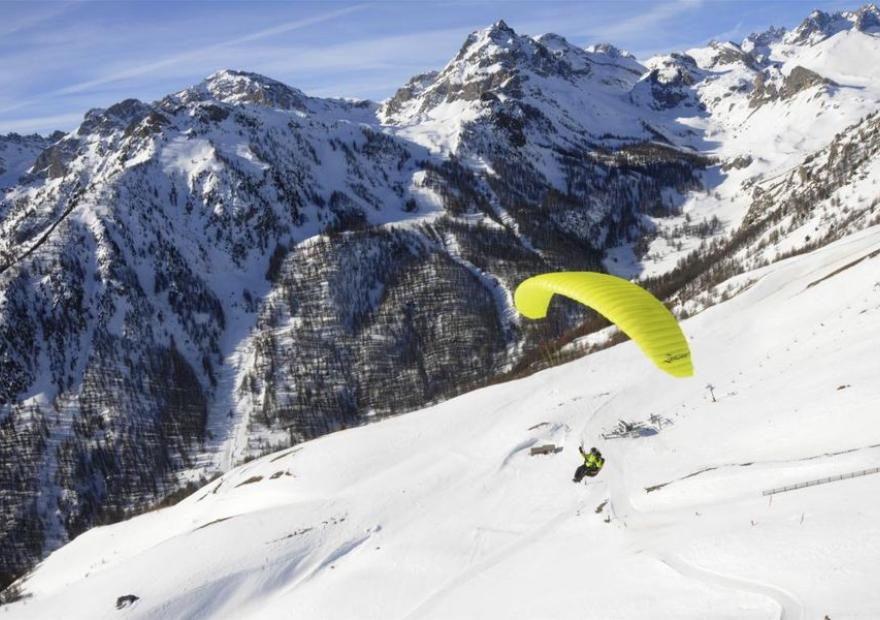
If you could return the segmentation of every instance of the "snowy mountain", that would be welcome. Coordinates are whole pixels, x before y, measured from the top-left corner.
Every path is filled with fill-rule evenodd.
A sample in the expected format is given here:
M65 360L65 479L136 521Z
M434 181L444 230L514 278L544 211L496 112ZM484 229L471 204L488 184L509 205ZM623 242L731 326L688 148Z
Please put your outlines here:
M401 134L439 150L446 149L461 157L491 157L486 141L502 130L510 145L536 151L531 158L537 162L541 151L567 148L587 151L605 136L616 135L623 141L645 140L651 136L642 125L644 111L630 106L620 109L620 103L645 71L636 60L610 47L587 51L570 44L562 37L552 34L533 37L518 34L500 20L491 27L470 35L455 58L439 72L417 76L381 107L380 115L384 122L401 128Z
M305 617L326 618L788 618L862 618L880 615L875 573L880 551L874 541L880 507L876 491L880 430L875 422L878 397L876 346L880 333L880 227L876 226L811 253L784 260L740 276L754 283L747 291L682 323L695 358L696 380L678 381L656 370L631 342L521 380L480 390L415 413L334 434L249 462L207 485L176 506L88 532L52 555L18 586L7 618L108 617L155 618L209 617L282 618L293 609ZM570 482L581 442L598 445L608 459L604 470L584 487ZM830 478L827 483L765 497L764 491ZM642 425L638 434L614 435L620 419ZM530 448L551 443L562 451L530 457Z
M644 279L685 317L752 287L756 273L877 223L876 204L880 39L872 24L878 9L871 7L833 15L815 13L790 34L778 29L642 62L606 43L581 50L558 35L525 36L501 22L472 34L447 66L415 77L384 103L316 98L262 75L228 70L153 103L130 100L87 113L79 129L17 156L16 179L0 203L0 463L0 584L7 583L76 535L171 499L244 461L335 431L426 406L555 359L556 348L580 352L584 310L560 302L546 323L521 322L511 304L511 291L527 275L561 269L598 269Z
M702 152L717 158L719 166L704 173L705 194L694 192L684 197L677 215L656 220L653 237L609 251L605 264L609 269L631 276L656 276L669 273L676 265L689 269L692 263L711 263L719 252L713 245L737 245L755 232L750 223L766 202L758 196L769 189L778 190L781 177L805 196L815 189L814 184L791 176L826 151L845 132L853 136L866 127L880 102L880 78L875 69L880 58L880 39L874 34L857 29L849 20L850 29L811 38L809 43L793 43L791 35L777 28L748 36L741 44L713 42L706 47L648 60L647 65L656 79L672 85L670 92L673 99L697 98L706 113L688 123L701 131ZM846 161L835 179L824 184L823 192L835 192L856 177ZM817 246L800 233L784 242L786 251ZM830 208L835 217L847 217L839 203ZM858 162L862 174L871 176L867 162ZM866 15L878 11L870 5L856 13ZM810 17L793 32L805 29ZM870 194L863 191L863 200L872 201Z

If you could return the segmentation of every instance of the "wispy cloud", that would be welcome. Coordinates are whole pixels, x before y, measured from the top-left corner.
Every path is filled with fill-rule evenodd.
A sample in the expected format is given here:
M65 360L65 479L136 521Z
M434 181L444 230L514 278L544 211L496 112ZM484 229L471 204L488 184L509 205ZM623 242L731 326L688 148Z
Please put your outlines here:
M0 27L0 36L5 37L19 33L43 24L75 9L78 3L74 2L52 4L48 9L17 18L7 18Z
M357 73L362 71L385 70L391 77L401 72L419 72L440 67L448 61L470 32L470 28L446 28L433 30L424 30L406 34L366 38L323 46L319 48L304 46L272 46L265 48L247 48L248 55L261 72L275 76L282 75L294 77L325 73L329 71L342 71ZM233 58L238 50L231 48Z
M712 40L721 41L734 41L743 38L748 34L745 30L743 21L741 19L734 27L718 33L711 37Z
M696 10L702 7L704 0L677 0L673 2L657 4L647 11L619 21L588 30L585 34L612 41L616 39L628 37L654 31L667 21L683 13Z
M109 83L137 77L184 62L209 56L224 48L249 43L292 31L299 30L347 15L367 8L369 4L359 4L284 23L239 37L170 56L154 62L134 66L94 79L73 84L57 90L52 93L62 95L80 92Z

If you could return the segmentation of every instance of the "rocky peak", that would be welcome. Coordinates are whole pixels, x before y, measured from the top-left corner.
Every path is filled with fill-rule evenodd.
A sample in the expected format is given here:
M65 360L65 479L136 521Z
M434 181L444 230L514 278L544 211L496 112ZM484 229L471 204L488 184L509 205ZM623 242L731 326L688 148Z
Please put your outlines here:
M631 100L639 104L648 105L655 109L667 109L681 105L690 106L695 105L695 98L692 87L704 76L696 61L692 56L682 53L673 53L669 55L651 59L648 64L649 72L643 76L630 95Z
M560 64L552 70L562 76L586 76L591 73L595 60L584 50L571 44L563 37L555 34L549 33L535 38L534 40L537 45L547 50Z
M759 33L753 33L745 37L740 47L745 52L751 54L758 62L763 62L769 57L771 45L782 40L786 34L786 29L781 27L771 27L767 30Z
M717 41L712 41L709 45L711 52L708 61L705 66L709 68L740 63L749 68L755 68L756 63L755 58L752 54L746 51L739 45L730 41L721 42Z
M599 64L612 67L626 73L630 74L626 79L627 82L632 78L640 78L648 69L638 61L634 55L611 44L607 43L599 43L584 48L584 50L593 62ZM634 82L629 84L630 88Z
M856 11L844 13L844 16L851 21L856 29L863 32L870 31L880 28L880 8L875 4L871 3L861 7Z
M216 72L195 86L165 98L162 103L170 106L200 102L214 101L233 104L251 103L274 108L305 111L307 96L299 90L267 77L254 73L226 69Z
M590 74L597 64L608 66L613 69L620 69L638 76L642 75L646 70L632 55L608 43L602 43L590 46L582 49L569 43L564 37L552 33L539 36L535 40L546 48L559 59L565 62L574 74L585 76Z
M426 73L413 78L388 101L383 105L380 114L386 122L405 123L445 103L472 102L480 108L484 99L496 99L499 94L516 98L521 94L522 74L530 72L548 75L567 64L537 40L518 34L502 20L489 27L470 34L456 56L439 72Z
M504 20L499 20L488 27L474 32L470 34L463 45L462 50L470 48L476 44L479 45L490 42L502 47L508 47L515 44L519 36Z
M606 42L602 42L586 47L585 50L590 53L598 54L602 54L611 58L623 58L634 59L635 57L630 53L624 50L622 50L611 44Z
M95 132L104 135L118 129L123 129L146 118L153 111L153 107L136 99L129 98L105 109L97 108L89 110L85 115L84 119L77 132L81 136Z
M683 53L674 53L658 59L652 64L648 78L659 83L669 85L692 85L697 81L700 70L695 59L691 55Z
M786 37L786 42L793 44L814 44L849 27L850 23L839 13L831 15L822 11L816 10L811 13L801 24Z
M457 69L485 69L498 63L510 70L516 63L533 61L539 64L547 62L550 58L547 49L535 39L517 33L502 20L488 27L470 34L456 57L442 73L453 67ZM562 37L557 37L563 41Z
M517 33L502 20L469 35L458 53L441 71L422 74L412 79L382 106L380 113L383 120L390 123L408 123L444 103L473 102L477 112L501 99L520 101L531 96L537 99L552 98L549 81L559 80L560 88L590 89L591 85L580 80L591 80L598 88L623 93L628 91L645 70L633 57L611 46L599 46L593 51L580 48L568 42L564 37L550 33L534 37Z
M553 33L546 33L535 38L535 41L542 45L552 52L559 54L569 53L573 47L564 37Z
M502 18L485 30L487 36L497 43L502 43L506 40L510 40L513 38L518 36L516 32L509 26L506 23Z
M835 34L853 29L864 32L871 32L880 29L880 10L875 4L867 4L854 11L835 12L830 14L819 10L814 11L794 30L785 37L785 42L791 44L800 44L813 45Z

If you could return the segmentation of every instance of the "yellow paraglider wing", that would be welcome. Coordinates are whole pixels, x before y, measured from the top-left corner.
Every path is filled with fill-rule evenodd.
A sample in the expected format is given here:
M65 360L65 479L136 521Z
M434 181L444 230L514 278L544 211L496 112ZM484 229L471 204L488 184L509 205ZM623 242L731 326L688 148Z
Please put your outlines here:
M570 298L594 309L614 323L639 346L642 350L659 368L676 377L688 377L693 375L691 356L688 344L673 314L652 294L627 280L606 274L590 272L558 272L544 274L527 279L517 287L514 297L516 307L526 318L537 319L545 317L553 294L558 294Z

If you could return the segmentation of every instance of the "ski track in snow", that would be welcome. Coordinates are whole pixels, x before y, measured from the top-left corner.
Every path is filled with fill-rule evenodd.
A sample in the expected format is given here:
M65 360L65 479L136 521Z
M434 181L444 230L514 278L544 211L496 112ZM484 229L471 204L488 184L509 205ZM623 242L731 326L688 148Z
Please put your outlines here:
M644 550L652 557L684 577L698 581L710 586L755 594L771 598L780 608L778 620L801 620L805 617L802 602L792 593L774 585L752 581L742 577L722 574L687 561L682 555L663 549L662 539L646 546ZM617 464L612 464L603 468L610 477L608 487L610 491L609 506L612 513L622 519L626 527L655 527L661 524L669 529L679 523L679 528L674 529L665 535L673 538L675 533L686 534L680 530L691 527L687 522L669 518L660 520L661 515L637 509L630 500L621 470ZM691 512L690 506L685 508L668 512L669 517L675 513Z
M803 606L799 599L792 593L775 586L751 581L743 578L727 576L685 561L682 557L672 553L667 554L656 552L653 554L656 559L683 576L710 585L765 596L773 600L779 607L778 620L802 620L804 616Z
M581 509L593 502L598 494L594 492L573 503L553 517L532 529L522 534L518 538L487 558L470 566L448 581L424 600L415 608L404 616L403 620L417 620L427 617L431 610L458 587L468 582L475 576L482 573L505 560L521 552L554 530L561 523L574 516ZM595 487L590 490L595 491Z

